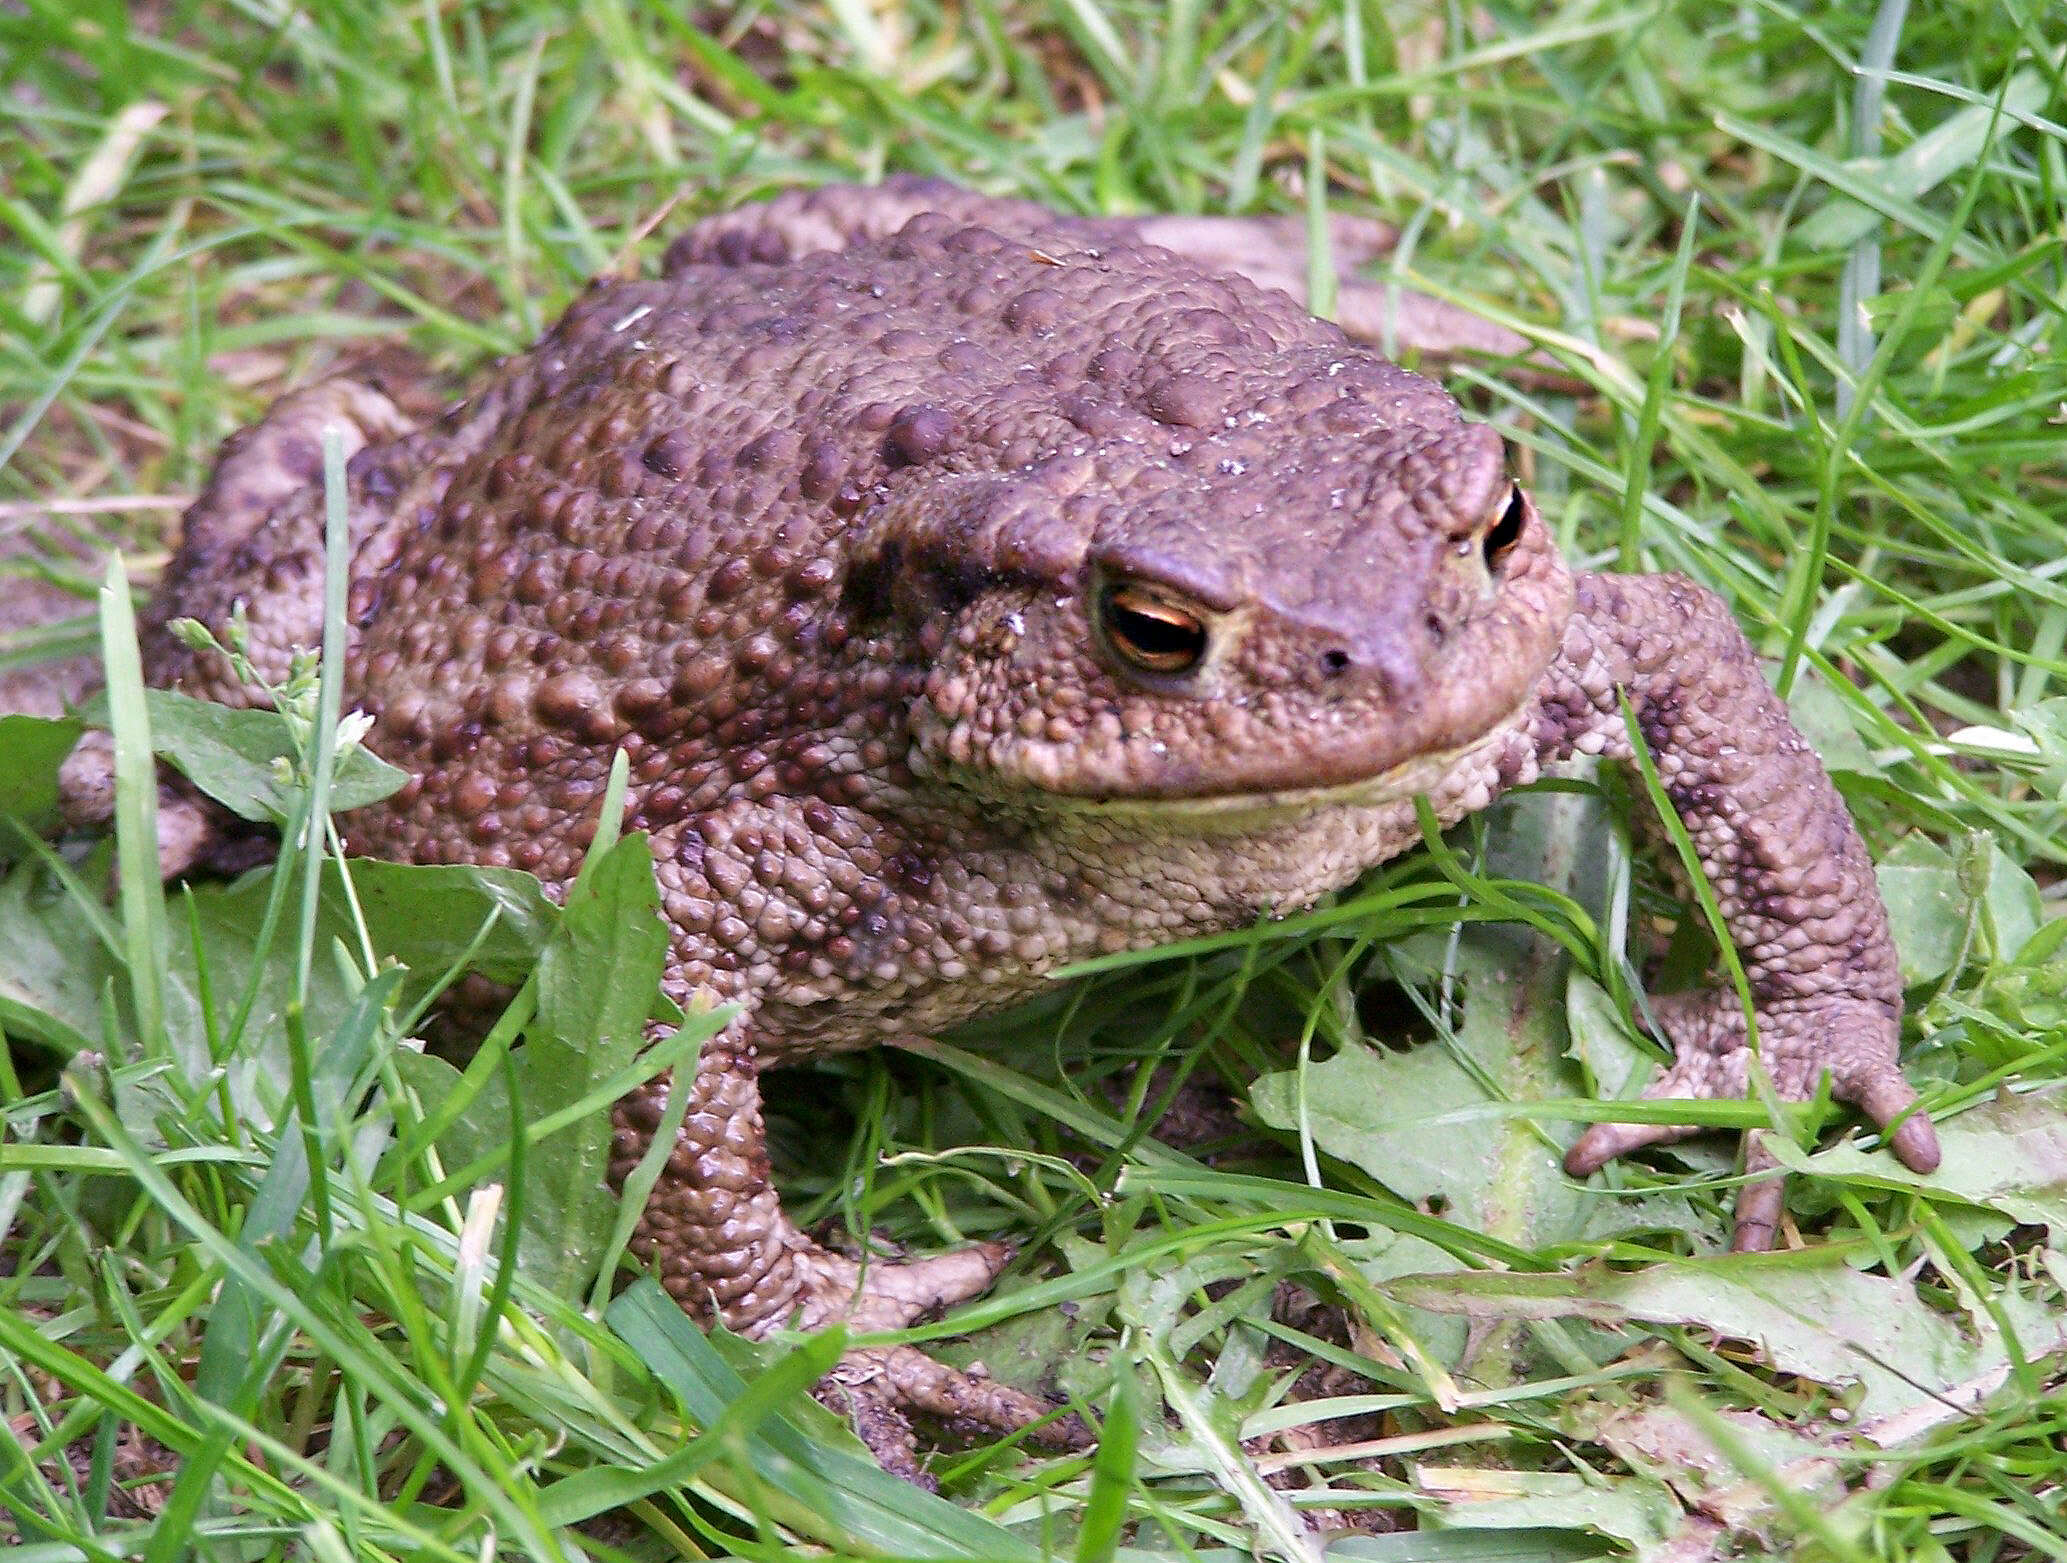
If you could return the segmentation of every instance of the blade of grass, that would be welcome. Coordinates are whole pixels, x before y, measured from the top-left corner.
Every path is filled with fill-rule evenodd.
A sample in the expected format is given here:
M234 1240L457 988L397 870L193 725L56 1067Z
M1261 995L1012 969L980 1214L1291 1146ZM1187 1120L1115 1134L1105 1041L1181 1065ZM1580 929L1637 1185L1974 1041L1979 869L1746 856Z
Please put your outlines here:
M157 781L131 595L119 553L111 557L99 596L102 646L113 744L115 810L125 964L138 1034L146 1057L160 1057L165 1046L163 981L168 945L158 858Z

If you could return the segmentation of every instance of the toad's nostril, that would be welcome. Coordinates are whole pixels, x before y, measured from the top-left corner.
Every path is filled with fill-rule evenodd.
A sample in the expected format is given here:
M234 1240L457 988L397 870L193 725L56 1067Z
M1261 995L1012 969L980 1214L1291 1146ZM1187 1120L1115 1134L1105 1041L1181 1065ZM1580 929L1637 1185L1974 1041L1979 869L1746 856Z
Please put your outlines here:
M1397 702L1413 698L1424 682L1424 650L1396 642L1333 647L1319 653L1312 664L1323 682L1333 686L1329 698L1359 700L1374 694L1387 702Z

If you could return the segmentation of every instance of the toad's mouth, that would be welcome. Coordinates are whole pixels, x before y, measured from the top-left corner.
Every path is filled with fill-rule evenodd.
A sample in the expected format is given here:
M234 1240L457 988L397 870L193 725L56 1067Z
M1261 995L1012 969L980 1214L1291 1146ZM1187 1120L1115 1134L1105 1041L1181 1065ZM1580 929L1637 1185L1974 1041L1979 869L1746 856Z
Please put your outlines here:
M1417 796L1434 793L1458 769L1520 732L1534 701L1527 696L1475 736L1450 747L1428 750L1366 775L1304 787L1282 787L1175 795L1154 793L1076 794L1054 791L1022 792L1016 797L1020 804L1037 795L1039 813L1182 823L1205 831L1238 831L1316 811L1339 808L1370 808L1407 803ZM972 790L995 792L978 781ZM954 780L966 784L975 779L959 775Z
M1491 747L1519 726L1522 711L1519 707L1478 737L1448 749L1423 753L1365 778L1309 787L1175 797L1056 798L1053 803L1065 809L1111 815L1152 815L1163 818L1282 816L1335 807L1368 807L1405 802L1432 791L1462 764Z

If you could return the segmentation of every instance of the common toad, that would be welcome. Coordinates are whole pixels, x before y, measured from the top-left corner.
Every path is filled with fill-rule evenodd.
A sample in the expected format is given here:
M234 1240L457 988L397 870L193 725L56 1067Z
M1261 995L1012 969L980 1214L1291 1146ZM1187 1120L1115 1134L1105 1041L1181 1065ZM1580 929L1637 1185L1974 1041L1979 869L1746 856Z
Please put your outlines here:
M334 380L289 397L225 451L146 617L151 680L234 704L254 698L223 660L166 631L182 615L220 629L242 602L257 663L271 678L320 633L321 511L316 429L347 431L353 549L347 701L376 717L371 745L414 780L345 822L353 851L416 861L516 865L564 888L583 854L614 750L630 757L629 826L649 831L673 942L667 989L740 1004L742 1018L702 1051L686 1123L635 1242L679 1299L748 1332L840 1319L890 1329L986 1289L1008 1254L1001 1244L860 1270L793 1227L770 1188L756 1075L765 1066L950 1025L1022 998L1063 962L1231 927L1308 904L1417 842L1416 795L1449 824L1575 752L1628 758L1625 698L1707 871L1754 995L1764 1065L1785 1099L1831 1090L1883 1126L1910 1167L1935 1166L1936 1139L1896 1064L1901 982L1871 864L1841 801L1719 600L1681 578L1569 572L1491 429L1465 421L1449 395L1310 316L1293 297L1227 271L1269 263L1220 245L1253 229L1067 218L921 181L795 195L698 224L670 248L660 279L596 283L541 341L437 420L418 424L372 387ZM1735 993L1719 988L1655 1005L1678 1058L1649 1095L1735 1098L1747 1092L1746 1030ZM864 1399L1009 1428L1050 1408L904 1349L863 1355L848 1377ZM1574 1176L1685 1128L1599 1123L1569 1153ZM659 1085L617 1106L615 1174L640 1156L663 1108ZM1735 1241L1768 1245L1782 1197L1773 1175L1745 1187ZM74 813L97 812L86 754L73 763ZM1201 263L1145 240L1219 253Z

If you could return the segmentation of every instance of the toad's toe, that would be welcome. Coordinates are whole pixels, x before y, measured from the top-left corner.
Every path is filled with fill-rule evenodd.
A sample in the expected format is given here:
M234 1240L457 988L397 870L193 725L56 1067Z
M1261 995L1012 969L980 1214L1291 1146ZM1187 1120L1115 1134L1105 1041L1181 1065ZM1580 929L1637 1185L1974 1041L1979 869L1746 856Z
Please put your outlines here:
M923 1486L931 1484L919 1464L909 1418L916 1416L976 1435L1007 1436L1027 1430L1036 1441L1060 1449L1084 1448L1091 1440L1081 1421L1038 1397L982 1376L954 1369L909 1346L861 1347L847 1353L814 1391L823 1402L849 1415L860 1437L885 1469ZM904 1262L873 1261L865 1266L812 1245L797 1256L798 1270L807 1280L792 1317L800 1326L813 1329L838 1320L856 1333L901 1329L987 1290L1010 1257L1011 1249L1002 1243L983 1243L945 1254Z
M923 1417L953 1430L988 1436L1008 1436L1025 1431L1035 1442L1067 1451L1089 1447L1091 1437L1079 1418L1036 1396L988 1378L947 1366L910 1346L857 1348L847 1353L815 1390L821 1401L849 1415L864 1442L887 1470L926 1485L916 1463L909 1417Z
M908 1261L873 1260L863 1265L813 1245L798 1254L796 1264L805 1284L794 1322L801 1328L819 1328L833 1321L843 1322L854 1332L899 1330L987 1291L1011 1257L1012 1249L1004 1243L986 1242L942 1254Z
M1725 1007L1735 1003L1734 994L1704 993L1664 995L1651 1000L1654 1029L1674 1049L1674 1063L1642 1092L1643 1100L1670 1099L1722 1100L1742 1097L1748 1092L1748 1058L1741 1013ZM1563 1164L1571 1176L1586 1177L1607 1163L1644 1146L1680 1140L1700 1131L1700 1126L1664 1123L1600 1123L1592 1126L1570 1149Z

